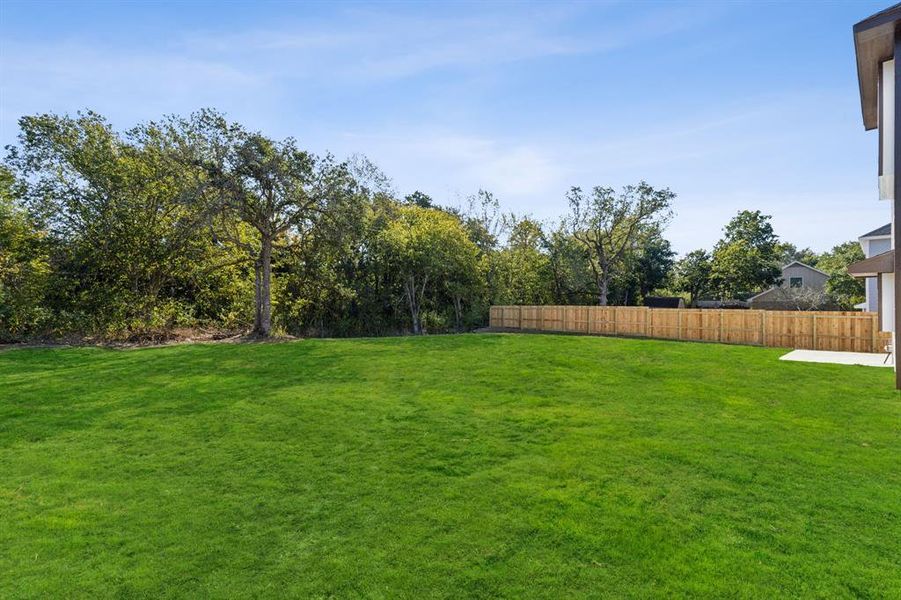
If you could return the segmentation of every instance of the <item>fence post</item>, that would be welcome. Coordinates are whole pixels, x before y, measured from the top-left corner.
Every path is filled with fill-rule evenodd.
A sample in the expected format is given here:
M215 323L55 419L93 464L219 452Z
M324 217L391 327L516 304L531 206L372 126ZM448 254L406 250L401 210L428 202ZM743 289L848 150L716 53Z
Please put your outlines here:
M718 310L719 314L719 319L718 338L718 342L722 342L723 334L723 311L724 310L720 309Z
M682 330L682 311L679 309L676 310L678 311L677 318L677 337L680 341L683 337Z
M544 331L545 327L545 307L541 306L539 310L540 318L540 322L539 327L541 331Z
M617 311L615 306L610 308L610 311L612 311L612 333L614 336L618 335L617 322Z
M591 323L592 307L588 306L587 308L586 306L586 332L587 334L591 334Z
M767 346L766 325L766 310L760 310L761 330L761 346Z
M817 334L817 316L814 312L813 317L813 349L818 351Z
M870 352L878 352L878 339L879 325L878 312L873 316L871 316L871 348Z

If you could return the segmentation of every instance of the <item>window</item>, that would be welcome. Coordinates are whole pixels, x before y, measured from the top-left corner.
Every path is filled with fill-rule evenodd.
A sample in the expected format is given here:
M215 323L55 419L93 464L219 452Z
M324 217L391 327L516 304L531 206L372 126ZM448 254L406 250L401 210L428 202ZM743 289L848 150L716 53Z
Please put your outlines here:
M801 288L803 285L803 278L801 277L790 277L790 288Z

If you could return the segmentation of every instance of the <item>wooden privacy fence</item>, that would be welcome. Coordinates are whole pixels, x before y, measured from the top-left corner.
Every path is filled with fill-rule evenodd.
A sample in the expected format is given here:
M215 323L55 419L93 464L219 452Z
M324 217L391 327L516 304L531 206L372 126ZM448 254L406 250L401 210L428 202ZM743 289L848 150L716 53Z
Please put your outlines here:
M631 336L822 350L869 352L884 352L891 335L879 331L877 312L837 312L695 309L672 309L637 307L565 306L491 306L490 311L490 327L521 330Z

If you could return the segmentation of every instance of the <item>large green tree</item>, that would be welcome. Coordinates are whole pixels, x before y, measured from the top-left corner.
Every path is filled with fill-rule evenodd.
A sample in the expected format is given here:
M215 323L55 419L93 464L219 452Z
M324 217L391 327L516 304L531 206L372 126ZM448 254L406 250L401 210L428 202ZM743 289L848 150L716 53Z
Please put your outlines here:
M385 333L386 328L381 308L387 301L384 276L379 264L380 257L372 251L372 241L381 219L380 208L364 185L358 185L356 192L331 205L326 217L318 220L315 227L306 236L292 236L276 262L279 278L277 310L283 324L289 331L306 335L352 335Z
M656 189L644 182L637 185L624 187L618 195L612 188L596 186L587 194L577 187L572 187L567 196L570 207L570 215L567 221L569 231L586 249L597 289L597 303L602 306L607 305L611 281L622 268L629 254L639 248L649 231L663 229L672 217L671 205L676 195L668 189Z
M646 236L637 253L635 268L638 291L643 298L649 295L655 290L664 287L669 280L675 263L675 253L672 249L670 242L664 238L659 230L653 228Z
M596 301L596 284L591 267L587 249L569 233L565 223L561 223L545 236L544 247L548 257L550 274L551 299L554 304L589 304Z
M725 226L723 238L717 243L713 251L711 276L713 285L723 299L744 296L768 287L778 282L781 274L780 253L779 241L772 227L770 215L765 215L758 211L745 210L740 212Z
M858 241L849 241L835 246L828 252L822 253L816 267L830 274L826 287L826 291L831 299L842 309L850 310L857 304L865 300L865 291L863 281L855 278L848 274L847 268L850 264L864 259L865 257Z
M130 332L170 327L192 317L190 303L185 301L185 291L192 287L191 279L210 254L211 239L202 226L208 216L196 206L198 171L196 166L177 159L178 138L170 127L149 123L120 135L99 114L88 112L71 117L48 114L21 118L19 144L10 148L7 162L24 183L23 201L41 229L46 231L54 269L47 304L81 331Z
M700 249L690 252L677 262L674 269L673 286L675 290L689 295L690 306L697 306L697 301L706 293L710 291L711 285L710 279L712 268L710 256L706 250Z
M443 211L410 205L397 207L394 217L380 233L378 241L381 250L387 258L390 267L400 279L403 292L403 297L408 309L413 333L418 334L423 332L421 317L426 296L429 291L458 277L462 271L474 269L478 255L478 249L468 236L458 219Z
M259 133L246 131L240 125L227 122L223 116L211 111L205 111L194 116L198 131L204 136L207 144L198 155L198 163L202 165L212 186L219 194L217 208L219 230L227 242L244 249L253 261L254 271L255 306L253 331L256 335L269 336L272 328L272 269L273 253L286 245L291 237L302 238L310 233L318 221L330 207L352 192L353 181L344 165L336 163L330 156L320 158L300 149L293 138L275 142ZM244 224L253 229L255 235L247 238L236 224Z
M545 242L545 235L540 223L530 218L517 219L512 225L506 246L495 254L493 258L497 275L496 296L492 297L492 302L498 304L543 304L550 300L552 288L549 256L544 250Z
M41 325L46 312L44 302L50 271L49 258L46 252L45 235L37 229L27 213L18 203L18 195L21 187L16 184L14 176L7 168L0 166L0 341L12 341L34 332Z

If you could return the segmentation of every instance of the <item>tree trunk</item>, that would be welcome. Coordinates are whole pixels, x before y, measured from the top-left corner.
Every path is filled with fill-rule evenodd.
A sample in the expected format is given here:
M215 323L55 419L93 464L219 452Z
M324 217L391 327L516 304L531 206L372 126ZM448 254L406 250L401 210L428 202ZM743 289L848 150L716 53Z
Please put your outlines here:
M557 304L566 303L562 301L564 297L563 285L558 270L555 265L552 270L553 274L554 284L554 298Z
M406 295L407 295L411 316L413 331L415 335L421 334L421 327L419 315L420 311L420 308L417 295L417 289L414 277L409 277L404 285Z
M267 338L271 333L271 270L272 240L264 235L261 241L261 248L257 263L255 283L256 309L254 333Z
M255 310L253 332L258 330L261 318L261 298L260 294L261 286L261 264L258 256L254 263L254 312Z
M455 312L456 330L458 333L462 331L462 299L460 295L454 294L453 300Z
M597 265L593 260L588 260L595 278L598 291L598 306L608 306L609 275L609 264L604 260L599 261ZM600 249L597 253L601 254Z
M598 281L599 295L598 293L599 306L608 306L608 297L609 283L606 277L602 277Z

